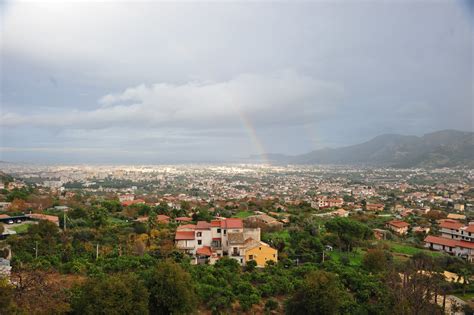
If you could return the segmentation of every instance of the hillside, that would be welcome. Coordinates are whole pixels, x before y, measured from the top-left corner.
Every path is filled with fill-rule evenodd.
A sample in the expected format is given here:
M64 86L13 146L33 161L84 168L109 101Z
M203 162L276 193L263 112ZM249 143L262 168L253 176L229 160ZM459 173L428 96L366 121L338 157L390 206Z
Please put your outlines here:
M338 148L316 150L302 155L281 157L280 155L272 155L272 157L279 157L271 160L277 163L306 164L359 164L398 167L402 168L411 167L448 167L465 165L463 166L474 167L474 133L451 130L444 130L427 134L421 137L415 136L392 134L380 135L364 143Z

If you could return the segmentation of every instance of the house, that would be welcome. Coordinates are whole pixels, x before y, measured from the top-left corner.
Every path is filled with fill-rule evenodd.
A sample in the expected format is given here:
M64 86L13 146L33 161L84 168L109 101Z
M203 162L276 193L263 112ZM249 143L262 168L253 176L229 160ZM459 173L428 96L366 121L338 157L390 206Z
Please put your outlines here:
M245 223L250 224L254 223L259 223L269 227L281 228L283 227L283 223L278 221L277 219L266 214L259 214L257 215L253 215L246 218L244 219Z
M386 236L388 232L387 230L379 229L373 229L374 235L375 238L379 240L385 240L386 238Z
M176 247L193 257L193 263L197 264L202 263L208 263L212 264L222 257L227 256L238 261L240 265L245 265L249 258L246 251L251 251L257 253L252 244L259 243L263 249L266 244L260 241L260 228L244 228L242 219L234 218L225 218L218 220L214 220L210 222L202 221L198 221L197 224L185 224L178 227L175 236L175 243ZM263 261L271 260L278 257L269 249L265 248L261 254ZM262 261L258 260L257 265ZM252 260L257 258L252 256Z
M461 212L465 210L465 208L464 204L456 204L455 203L454 208L456 211L460 211Z
M188 217L177 217L175 220L176 222L180 224L190 222L192 221L192 218Z
M157 214L156 219L159 223L168 224L170 221L170 217L166 215L158 215Z
M398 220L393 220L386 223L386 227L393 231L394 232L399 235L404 235L408 233L408 229L410 225L406 222Z
M118 195L120 196L118 197L120 202L122 203L126 201L133 201L135 198L134 194L126 194L122 195Z
M464 215L452 213L450 213L447 215L447 219L460 220L465 220L466 218L466 216Z
M461 257L469 261L470 262L474 262L474 242L459 240L450 239L443 237L430 235L425 238L425 247L434 250L439 251L443 251L449 254Z
M463 240L471 242L474 242L474 224L465 225L458 221L450 219L444 219L438 221L440 229L441 236L448 239Z
M384 204L376 203L367 203L366 206L366 210L369 211L383 211L384 209Z
M331 213L333 216L338 217L348 217L349 213L349 212L344 209L341 208L341 209L336 210Z
M137 199L135 200L126 200L122 202L121 201L122 206L126 207L129 206L136 204L145 204L145 201L141 199Z
M59 218L56 216L43 214L35 213L31 213L33 214L28 214L25 216L29 217L34 220L44 220L49 221L59 226Z
M272 261L276 263L278 260L278 251L267 244L263 242L256 241L252 239L248 239L246 242L245 251L245 261L247 262L251 261L255 261L258 267L264 267L268 261Z
M430 229L431 228L427 227L416 226L412 228L412 232L415 233L421 233L428 234L430 230Z

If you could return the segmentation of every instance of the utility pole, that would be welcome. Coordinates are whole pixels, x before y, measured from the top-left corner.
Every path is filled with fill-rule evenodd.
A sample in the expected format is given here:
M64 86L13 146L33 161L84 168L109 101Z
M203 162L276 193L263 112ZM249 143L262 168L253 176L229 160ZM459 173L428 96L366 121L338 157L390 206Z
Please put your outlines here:
M98 260L99 250L99 245L97 242L96 249L96 260Z
M325 252L323 249L322 254L322 263L326 262L325 261Z
M65 210L64 213L64 217L63 230L66 231L67 229L67 216Z
M35 241L35 258L39 257L38 256L38 241Z

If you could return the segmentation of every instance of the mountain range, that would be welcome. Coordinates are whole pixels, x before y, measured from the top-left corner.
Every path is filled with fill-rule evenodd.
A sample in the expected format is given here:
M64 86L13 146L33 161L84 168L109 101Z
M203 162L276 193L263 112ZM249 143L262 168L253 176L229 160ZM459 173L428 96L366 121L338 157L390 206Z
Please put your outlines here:
M386 134L378 136L366 142L354 145L337 148L331 148L315 150L305 154L292 156L280 154L270 154L265 158L275 164L318 164L351 165L363 165L382 166L400 168L423 167L448 167L459 166L474 167L474 133L454 130L444 130L426 134L420 137L407 135L393 134Z

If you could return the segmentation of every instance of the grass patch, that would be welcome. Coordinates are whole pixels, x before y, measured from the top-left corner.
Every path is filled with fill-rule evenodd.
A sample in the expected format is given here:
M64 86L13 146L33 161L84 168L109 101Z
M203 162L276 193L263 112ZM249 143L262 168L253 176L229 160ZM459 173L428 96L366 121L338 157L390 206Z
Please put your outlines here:
M107 220L109 224L114 225L127 225L131 223L125 221L125 220L113 217L108 217Z
M351 253L343 252L338 250L334 250L331 252L326 252L329 257L331 257L331 259L336 260L341 263L342 261L341 262L342 257L347 256L349 260L349 265L351 266L358 267L362 265L362 261L365 254L365 251L359 248L355 248Z
M254 215L254 213L249 211L241 211L237 213L233 216L236 218L240 218L243 219L248 217L252 215Z
M439 252L432 251L425 249L418 248L414 246L406 244L399 243L387 241L386 243L390 246L391 251L395 253L403 254L412 256L419 253L423 253L430 256L434 257L438 257L443 255L443 253Z
M25 223L11 228L13 230L18 234L26 233L28 229L31 224Z
M465 294L459 293L453 294L457 297L467 302L468 301L472 300L473 298L474 300L474 292L468 292Z
M272 238L272 239L277 237L282 239L286 242L284 243L289 243L290 237L289 231L286 229L282 229L282 230L275 232L264 233L265 236L268 240L268 238Z

